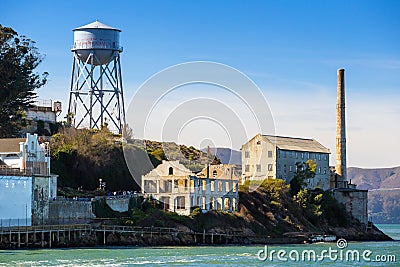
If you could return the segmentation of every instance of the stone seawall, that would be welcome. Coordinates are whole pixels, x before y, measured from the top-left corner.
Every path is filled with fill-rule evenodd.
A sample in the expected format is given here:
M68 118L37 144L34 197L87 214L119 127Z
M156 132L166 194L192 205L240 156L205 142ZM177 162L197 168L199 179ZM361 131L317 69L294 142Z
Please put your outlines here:
M49 224L58 224L81 223L89 223L95 216L92 211L92 202L88 201L62 200L60 201L50 201L49 206Z

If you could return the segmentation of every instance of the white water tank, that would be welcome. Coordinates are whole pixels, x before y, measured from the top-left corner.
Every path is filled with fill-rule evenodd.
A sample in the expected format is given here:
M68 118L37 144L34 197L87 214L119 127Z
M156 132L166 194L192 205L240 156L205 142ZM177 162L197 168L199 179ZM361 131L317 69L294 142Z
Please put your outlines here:
M122 52L122 48L119 44L119 35L121 30L111 27L102 23L96 20L95 22L82 26L73 30L74 34L74 45L71 51L75 51L80 59L84 62L88 60L87 64L100 65L106 64L115 58L115 52ZM91 53L93 53L93 57L89 57Z

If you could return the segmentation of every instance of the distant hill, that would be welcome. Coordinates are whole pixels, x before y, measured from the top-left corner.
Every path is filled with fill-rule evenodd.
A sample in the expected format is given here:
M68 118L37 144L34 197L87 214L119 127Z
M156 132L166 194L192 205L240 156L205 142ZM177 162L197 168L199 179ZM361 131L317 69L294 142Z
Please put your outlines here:
M398 167L389 168L373 169L365 169L361 168L351 167L347 169L348 179L351 179L353 183L357 184L357 188L362 189L377 189L384 188L388 189L393 188L400 188L400 166Z
M216 148L209 148L212 155L214 155L218 158L219 158L222 164L231 164L240 165L242 164L241 159L241 152L239 151L228 148L224 148L218 147ZM204 148L200 150L206 153L208 153L208 148Z
M358 189L369 189L368 198L368 211L370 219L375 223L400 223L400 167L373 169L352 168L348 168L348 180L352 179L352 183L356 184Z

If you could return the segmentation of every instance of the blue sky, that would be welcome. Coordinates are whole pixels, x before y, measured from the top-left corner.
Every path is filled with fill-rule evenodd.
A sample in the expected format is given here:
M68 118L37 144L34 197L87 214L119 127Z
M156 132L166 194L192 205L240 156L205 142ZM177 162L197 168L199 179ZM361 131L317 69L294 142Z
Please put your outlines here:
M172 1L83 1L72 1L7 1L2 4L0 23L4 26L8 26L36 41L39 49L45 56L39 70L50 72L48 85L38 91L40 99L62 100L64 109L67 105L72 62L71 46L73 42L72 29L97 20L122 30L121 45L125 48L121 56L125 97L128 103L139 86L152 75L165 68L182 62L202 60L219 62L234 67L249 76L265 94L275 119L276 133L283 135L315 138L331 149L333 164L335 149L336 72L338 68L346 68L347 117L348 129L348 165L364 167L386 167L399 165L400 135L400 1ZM216 144L224 145L222 140Z

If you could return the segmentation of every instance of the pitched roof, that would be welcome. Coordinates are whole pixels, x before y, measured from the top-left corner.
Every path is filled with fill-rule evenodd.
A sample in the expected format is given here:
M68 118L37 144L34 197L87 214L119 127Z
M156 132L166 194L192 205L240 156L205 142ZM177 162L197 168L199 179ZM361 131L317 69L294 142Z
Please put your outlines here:
M193 172L188 169L182 164L177 160L175 161L170 161L164 160L163 159L162 164L160 164L145 175L143 176L148 177L153 177L164 176L169 174L169 167L171 167L175 170L173 170L173 175L180 176L188 176L193 175Z
M0 153L7 153L12 152L19 153L20 151L20 147L19 143L21 142L25 142L26 140L26 138L3 138L5 139L0 139Z
M268 135L264 135L262 136L272 143L276 145L279 149L295 151L315 152L318 153L330 153L330 150L324 146L314 139L298 138L290 137L276 136Z
M87 29L105 29L109 30L122 31L120 30L115 28L102 23L96 20L96 21L80 27L74 29L74 30Z

